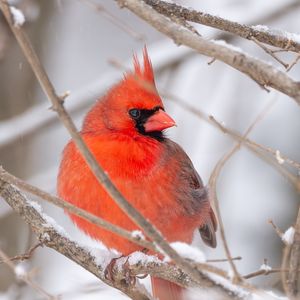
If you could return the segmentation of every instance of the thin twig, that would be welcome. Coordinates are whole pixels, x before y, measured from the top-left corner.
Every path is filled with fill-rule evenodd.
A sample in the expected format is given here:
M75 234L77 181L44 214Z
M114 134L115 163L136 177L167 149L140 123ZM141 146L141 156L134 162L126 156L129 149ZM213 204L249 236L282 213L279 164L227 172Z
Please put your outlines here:
M234 280L240 281L241 277L237 270L232 258L226 238L225 233L224 227L219 206L219 201L218 201L216 188L217 184L217 180L221 171L226 163L240 148L242 142L238 142L230 151L221 158L215 167L210 177L209 181L209 185L211 189L213 202L217 213L218 219L220 226L220 232L224 247L227 258L230 264L232 270L234 274ZM268 103L258 115L246 131L242 138L246 138L247 136L254 128L263 118L273 106L275 102L271 101L273 102Z
M84 3L95 10L96 12L100 12L107 19L112 23L125 32L135 39L139 41L145 42L146 40L144 35L139 33L138 33L126 23L125 22L114 15L102 5L91 0L78 0L83 3Z
M289 271L289 269L273 268L269 270L261 269L243 276L244 279L248 279L263 275L267 275L275 273L282 273L280 272L288 273ZM300 271L300 270L297 270L298 274Z
M282 270L288 269L288 263L290 255L291 249L291 245L287 244L285 248L283 250L282 260L281 267ZM282 282L283 289L288 296L289 294L289 289L287 283L287 277L288 273L286 272L281 272L281 284Z
M279 164L276 157L276 151L268 147L263 146L253 141L248 138L244 139L242 135L233 130L226 127L218 121L212 116L209 116L204 112L190 105L178 97L167 93L163 93L165 97L174 102L187 111L191 113L226 134L227 134L232 138L241 143L250 150L258 157L277 169L284 177L288 179L298 192L300 192L300 178L294 175L283 167L282 164ZM300 164L297 162L281 154L281 158L282 157L286 163L300 171ZM272 154L272 157L271 157L267 154Z
M184 20L193 22L212 27L250 40L253 36L258 41L273 46L284 49L284 51L289 51L300 52L300 43L295 39L288 38L293 34L287 32L284 34L276 33L276 31L269 29L260 30L259 27L245 25L225 19L221 17L198 11L173 3L157 0L145 0L143 1L160 13L166 16L176 16L184 19Z
M0 256L2 260L3 264L4 263L16 274L17 278L23 281L28 285L34 289L39 294L44 298L42 299L54 300L58 300L58 297L52 295L47 292L41 287L33 281L28 272L23 271L25 272L22 275L18 276L18 274L16 272L16 267L8 256L0 249Z
M270 219L268 222L273 228L278 236L282 239L283 235L283 233L279 228L274 222L274 221Z
M300 59L300 55L298 55L295 59L288 67L286 71L287 72L288 72L297 64Z
M234 131L225 127L218 121L212 116L210 116L210 120L219 128L224 130L224 133L228 133L238 141L240 141L249 149L255 153L260 158L267 162L272 166L276 168L285 178L289 180L298 193L300 192L300 178L294 175L286 169L280 164L279 164L277 160L274 160L274 158L269 156L265 151L264 147L261 145L253 142L249 144L249 139L245 139L245 143L241 135L238 134Z
M291 246L289 265L289 271L287 281L288 295L294 299L299 299L299 292L298 288L299 278L298 270L300 267L300 205L299 208L295 226L295 230L293 242Z
M224 262L228 262L228 259L226 258L222 259L210 259L205 262L209 263L213 263ZM243 258L240 256L235 257L231 258L231 260L240 260Z
M274 54L274 52L267 47L265 46L254 37L251 37L251 40L253 40L255 44L259 46L261 48L268 54L272 57L278 62L282 65L284 66L284 68L288 70L289 64L286 63L282 61L279 57Z
M7 258L11 261L20 261L27 260L31 258L35 250L39 247L43 245L41 242L40 242L29 248L29 250L24 253L20 255L17 255L13 257ZM4 260L0 261L0 264L5 263L6 263L6 261L2 261Z

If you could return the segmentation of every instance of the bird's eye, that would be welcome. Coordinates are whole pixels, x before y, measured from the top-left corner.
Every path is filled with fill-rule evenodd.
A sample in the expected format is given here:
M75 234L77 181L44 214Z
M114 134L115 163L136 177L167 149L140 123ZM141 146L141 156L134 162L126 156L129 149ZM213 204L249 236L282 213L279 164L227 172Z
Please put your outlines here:
M130 109L129 112L130 116L135 119L138 119L140 117L141 113L142 112L138 109Z

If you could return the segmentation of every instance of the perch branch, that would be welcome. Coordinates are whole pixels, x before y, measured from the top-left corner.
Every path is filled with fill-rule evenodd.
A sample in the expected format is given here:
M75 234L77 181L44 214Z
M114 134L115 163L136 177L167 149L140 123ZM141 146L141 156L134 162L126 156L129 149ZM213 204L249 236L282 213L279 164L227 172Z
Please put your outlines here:
M168 17L175 16L183 19L189 21L218 29L238 36L250 40L253 38L262 43L277 47L282 49L300 53L300 42L293 37L294 33L284 32L279 32L269 29L261 29L257 26L250 26L231 21L218 16L213 15L181 6L177 4L158 0L143 0L146 3L158 12Z
M44 245L55 250L80 265L85 269L93 274L107 284L122 291L133 299L151 299L137 288L124 283L124 277L123 270L114 270L114 281L108 280L104 275L104 265L97 263L97 258L93 256L88 248L79 245L73 241L67 236L57 229L57 225L49 224L48 217L28 201L24 195L9 183L4 180L0 179L0 195L31 227L40 241ZM219 293L226 299L235 299L238 297L225 287L217 284L206 275L201 273L202 264L194 266L198 271L201 277L201 282L195 280L175 265L164 263L158 260L150 262L139 261L130 265L130 269L133 275L150 274L179 284L185 287L216 288ZM209 265L210 269L206 268L208 272L209 270L222 276L224 272Z

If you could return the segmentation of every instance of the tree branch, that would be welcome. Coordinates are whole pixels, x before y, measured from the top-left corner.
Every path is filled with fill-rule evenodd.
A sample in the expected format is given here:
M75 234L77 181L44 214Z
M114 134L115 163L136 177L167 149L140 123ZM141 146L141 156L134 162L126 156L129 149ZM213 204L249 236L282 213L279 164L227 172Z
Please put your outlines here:
M143 1L153 8L158 12L168 17L174 16L182 18L187 21L190 21L218 29L241 37L250 40L253 38L260 42L286 50L300 53L300 43L295 39L293 39L293 33L285 32L280 33L278 32L266 29L262 30L257 26L250 26L231 21L220 17L181 6L177 4L158 0L145 0Z
M298 270L300 267L300 206L299 209L295 227L294 239L292 244L291 247L290 254L289 267L289 271L287 281L287 287L289 296L291 296L293 300L294 299L298 299L299 295L298 285L299 281L299 275Z
M300 83L293 80L285 73L272 66L272 65L251 56L235 48L212 41L207 40L199 36L194 34L185 28L173 22L164 16L155 11L154 9L141 0L115 0L123 7L127 8L135 14L147 22L159 31L173 39L176 44L185 45L204 55L212 57L225 63L240 71L250 77L262 87L269 86L291 97L300 105Z
M49 221L49 217L42 213L40 208L28 201L23 194L9 183L0 178L0 196L29 224L41 243L46 246L55 250L81 266L107 284L122 291L133 299L152 299L141 291L138 286L129 286L124 280L124 270L114 270L114 281L109 281L104 274L105 265L97 263L100 260L109 262L110 258L100 257L96 257L91 254L91 250L86 247L81 246L76 242L72 241L69 237L63 234L61 229L55 228L58 226ZM175 265L164 263L158 259L142 260L139 261L135 259L132 264L129 259L129 266L132 275L150 274L176 283L184 287L213 288L226 300L239 298L229 289L214 282L209 276L202 273L201 269L204 268L207 272L211 271L224 277L224 272L212 266L201 264L193 264L194 268L197 269L201 277L200 284L187 274Z

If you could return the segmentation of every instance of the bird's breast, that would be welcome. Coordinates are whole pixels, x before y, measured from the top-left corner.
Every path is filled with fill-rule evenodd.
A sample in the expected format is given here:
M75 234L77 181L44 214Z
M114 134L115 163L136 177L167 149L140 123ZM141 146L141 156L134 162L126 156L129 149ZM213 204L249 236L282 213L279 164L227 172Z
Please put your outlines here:
M191 242L193 231L200 223L198 215L187 215L185 208L178 199L178 193L184 195L185 191L179 188L178 176L179 170L177 169L176 158L165 156L164 149L158 141L144 140L130 140L123 137L113 137L109 139L95 136L84 136L85 141L99 163L108 174L110 178L125 198L161 231L168 240L173 241L177 240ZM98 182L72 142L65 148L58 179L58 192L60 196L73 204L128 230L134 230L138 228L121 210ZM80 228L93 237L101 240L108 246L117 249L123 253L128 253L138 249L136 246L82 219L72 215L72 218Z

